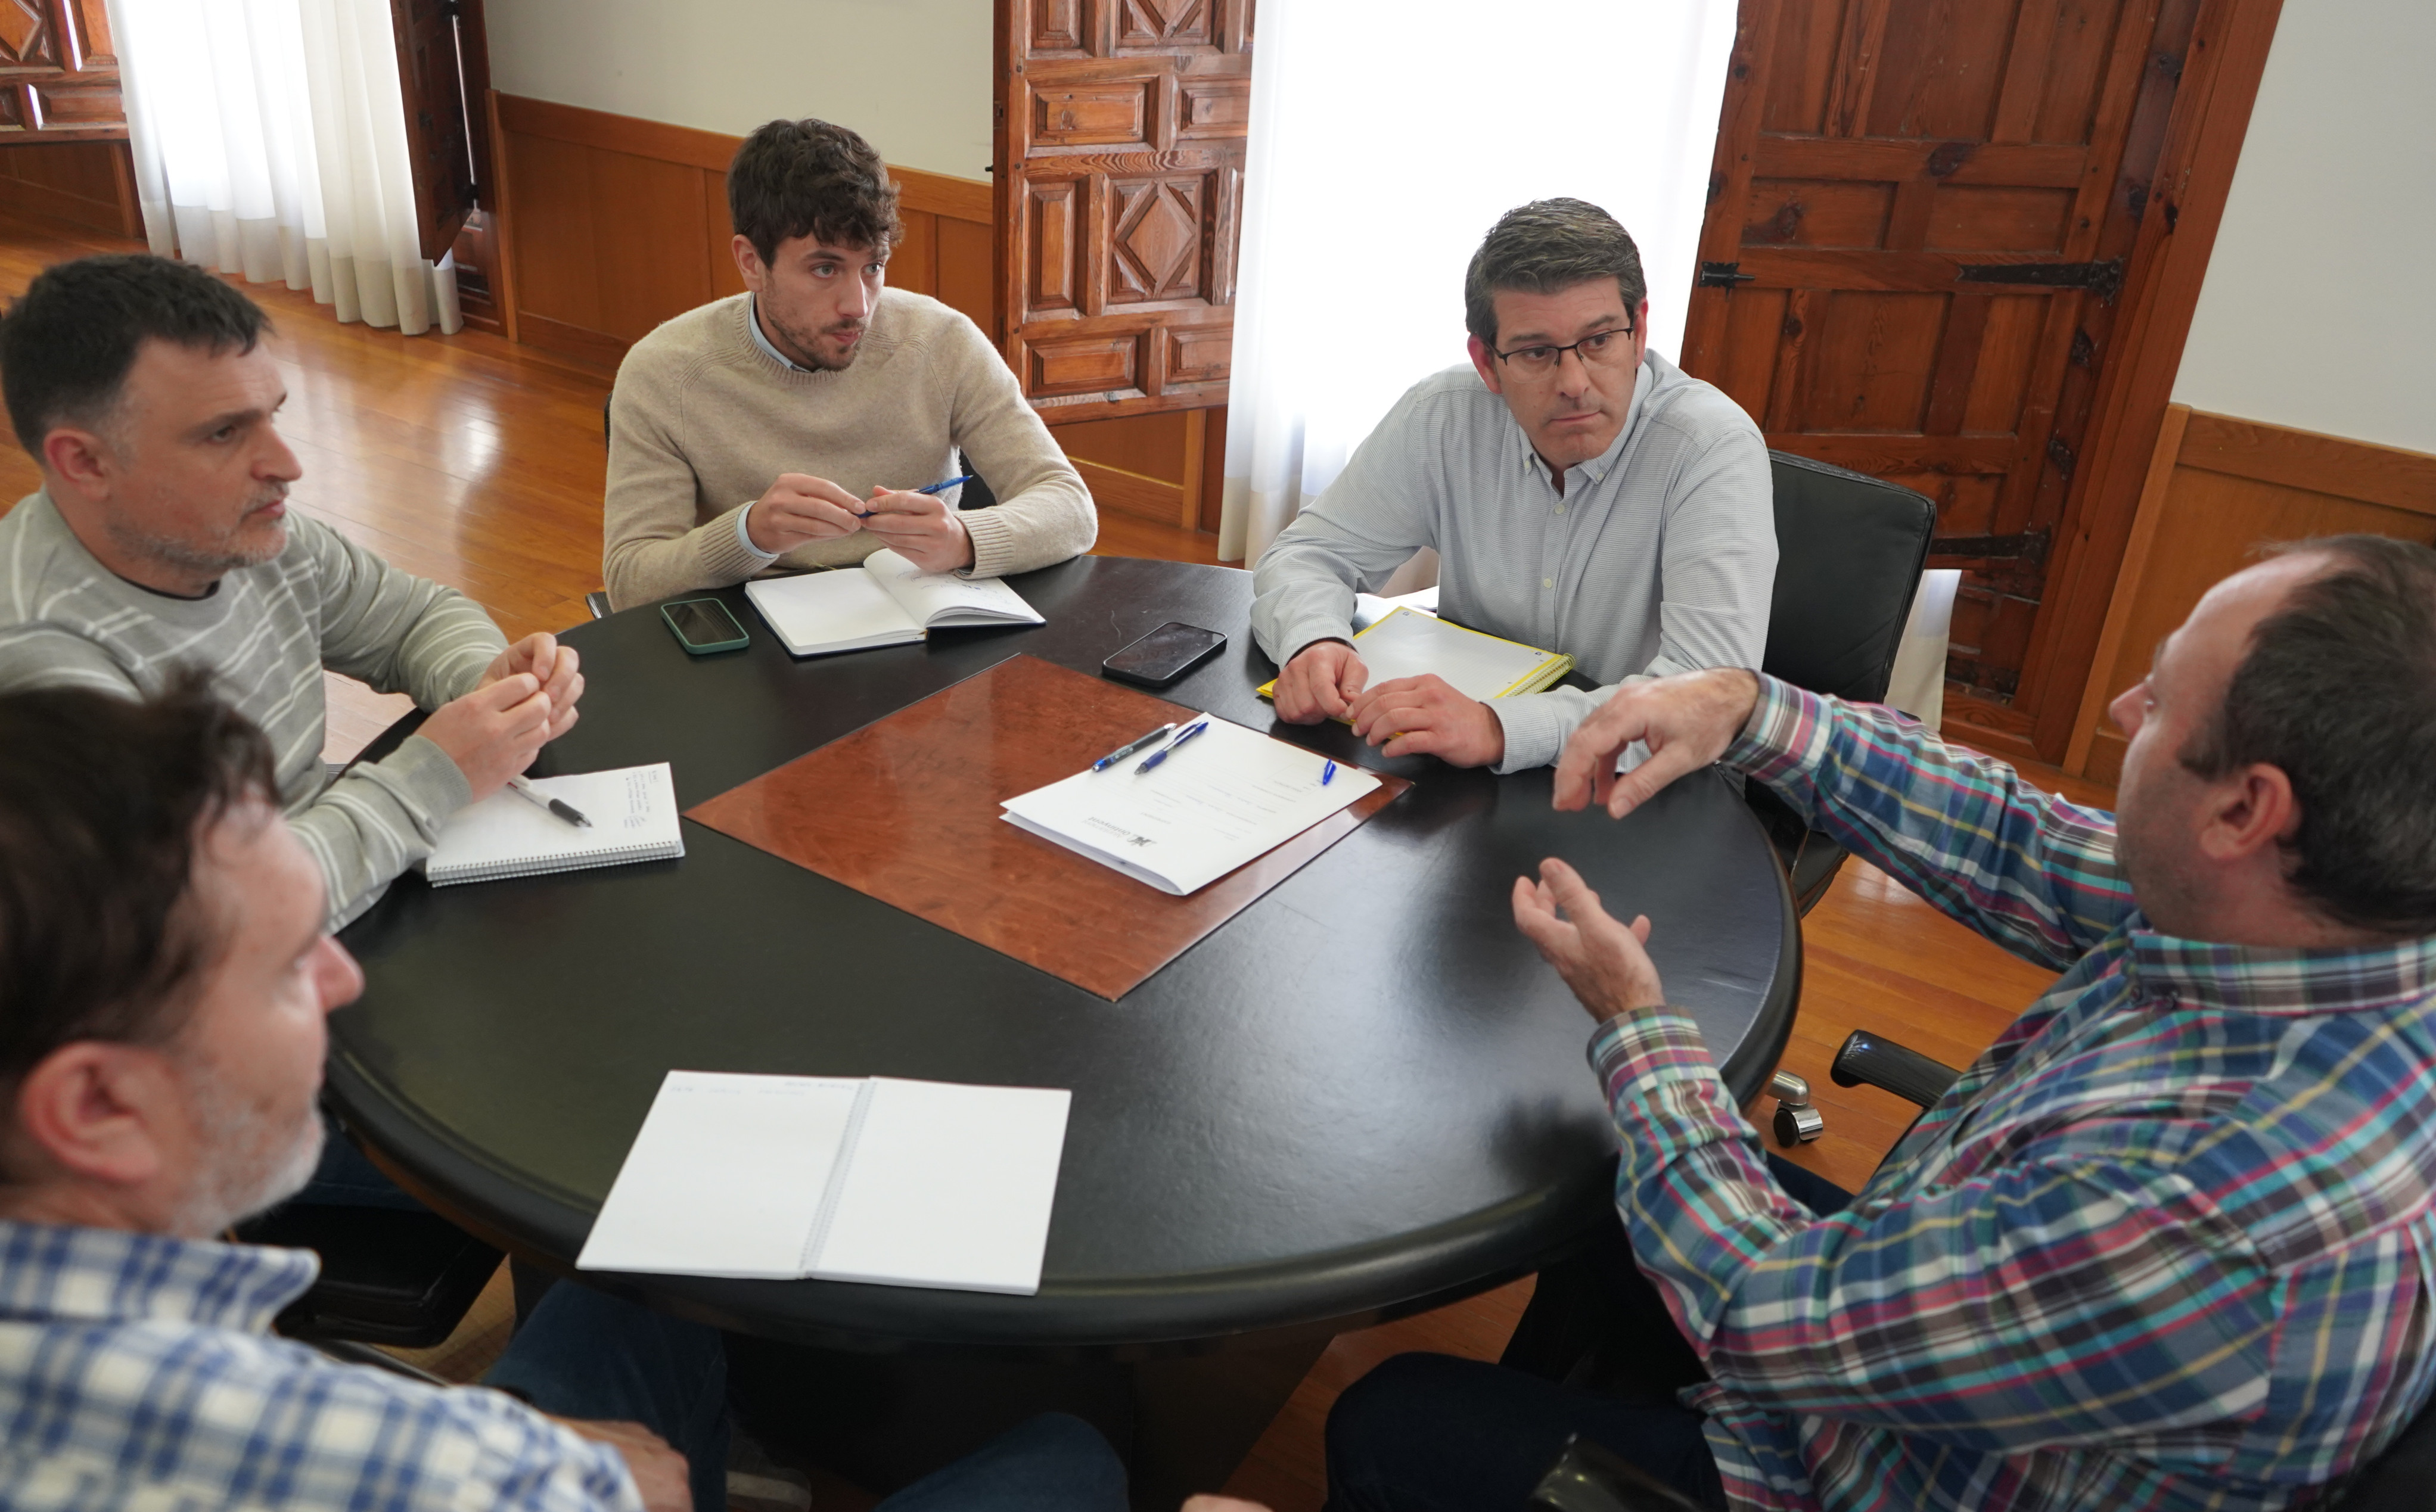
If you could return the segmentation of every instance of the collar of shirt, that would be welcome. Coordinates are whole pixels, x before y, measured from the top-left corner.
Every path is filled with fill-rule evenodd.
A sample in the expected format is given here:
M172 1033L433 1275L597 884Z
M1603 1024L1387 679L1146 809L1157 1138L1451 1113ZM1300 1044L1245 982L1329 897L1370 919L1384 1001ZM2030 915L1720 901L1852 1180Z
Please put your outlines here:
M1615 439L1606 450L1596 458L1575 465L1575 469L1585 473L1593 483L1603 482L1620 459L1631 438L1642 408L1642 400L1650 386L1652 374L1645 357L1636 372L1633 391L1628 401L1624 422ZM1524 433L1522 449L1524 471L1549 478L1553 487L1553 473ZM1521 430L1520 422L1514 422L1517 429Z
M99 1322L169 1321L263 1333L280 1310L309 1288L318 1274L319 1258L308 1251L203 1242L132 1231L0 1220L0 1317L27 1321L78 1320Z
M801 373L812 373L818 370L805 368L779 351L767 336L758 320L757 309L757 296L748 293L747 322L752 339L760 351L772 359L789 370Z
M2436 936L2404 941L2388 946L2340 948L2273 948L2183 939L2148 930L2144 917L2133 918L2124 967L2135 999L2163 996L2198 1007L2248 1014L2306 1016L2389 1008L2436 993Z

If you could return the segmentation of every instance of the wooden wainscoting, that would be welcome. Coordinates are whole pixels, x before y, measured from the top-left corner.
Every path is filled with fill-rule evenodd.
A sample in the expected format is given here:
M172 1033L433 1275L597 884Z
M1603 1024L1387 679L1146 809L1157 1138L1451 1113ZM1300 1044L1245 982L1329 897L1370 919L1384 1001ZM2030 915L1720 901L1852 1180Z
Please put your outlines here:
M510 339L579 358L614 366L632 343L669 318L744 287L730 252L732 233L723 177L743 138L493 92L491 99L498 192L502 319ZM997 330L992 268L994 210L988 182L895 167L905 235L889 267L889 284L938 298L964 312L987 333Z
M2105 719L2106 706L2115 694L2143 676L2157 643L2184 620L2208 586L2244 565L2261 544L2356 531L2436 542L2436 456L2204 412L2177 405L2167 408L2063 766L2067 772L2111 785L2119 777L2126 742Z
M9 214L137 238L143 235L129 146L121 140L25 144L0 147L0 204Z

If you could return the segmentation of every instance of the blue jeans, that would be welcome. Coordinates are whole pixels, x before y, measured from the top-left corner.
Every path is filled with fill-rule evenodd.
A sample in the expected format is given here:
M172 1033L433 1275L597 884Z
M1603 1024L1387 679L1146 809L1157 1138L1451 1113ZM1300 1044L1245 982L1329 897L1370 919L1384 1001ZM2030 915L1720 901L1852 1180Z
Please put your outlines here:
M1047 1413L1012 1429L984 1447L886 1498L876 1512L1127 1512L1125 1468L1097 1431L1074 1416Z
M725 1346L716 1330L659 1313L585 1286L567 1284L551 1287L484 1379L484 1384L508 1391L546 1413L569 1418L632 1421L649 1428L687 1458L695 1507L724 1509L728 1434Z
M427 1211L421 1203L399 1188L354 1144L335 1119L323 1112L324 1144L311 1182L288 1201L301 1205L364 1207L417 1211Z
M1637 1379L1611 1382L1608 1390L1566 1385L1522 1370L1440 1355L1411 1353L1390 1359L1340 1396L1328 1419L1326 1444L1330 1512L1435 1512L1494 1506L1521 1507L1573 1435L1597 1442L1704 1507L1726 1507L1721 1479L1703 1434L1703 1416L1674 1401L1675 1390L1706 1376L1651 1285L1634 1264L1619 1225L1575 1265L1592 1272L1608 1294L1607 1355L1635 1363ZM1851 1193L1770 1154L1769 1168L1788 1195L1821 1215L1848 1207Z

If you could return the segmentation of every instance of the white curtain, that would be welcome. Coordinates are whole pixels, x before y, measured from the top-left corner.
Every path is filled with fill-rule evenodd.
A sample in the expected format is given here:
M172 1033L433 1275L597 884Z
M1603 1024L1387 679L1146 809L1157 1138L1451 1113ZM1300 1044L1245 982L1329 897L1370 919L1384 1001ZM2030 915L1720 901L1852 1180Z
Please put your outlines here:
M1219 557L1248 562L1341 471L1349 453L1407 387L1465 356L1461 281L1471 252L1502 212L1535 199L1570 195L1612 213L1639 243L1649 292L1651 345L1672 359L1680 344L1736 13L1735 0L1520 0L1488 12L1456 0L1263 0L1253 81Z
M151 249L261 283L278 280L335 307L338 318L419 334L435 325L451 334L461 327L453 261L444 254L437 266L421 256L396 52L388 0L110 0L119 49L140 203Z

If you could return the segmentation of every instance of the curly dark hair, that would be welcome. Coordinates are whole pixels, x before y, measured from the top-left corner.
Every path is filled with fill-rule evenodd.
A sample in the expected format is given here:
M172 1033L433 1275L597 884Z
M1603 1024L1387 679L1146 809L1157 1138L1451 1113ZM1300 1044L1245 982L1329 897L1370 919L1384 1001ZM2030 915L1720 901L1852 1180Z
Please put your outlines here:
M216 922L200 914L190 891L199 841L225 812L252 797L277 803L272 748L256 726L212 694L207 673L189 669L152 697L137 701L88 688L60 687L0 694L0 1088L10 1088L55 1050L81 1039L159 1044L182 1028L197 979L214 959Z
M878 153L854 130L815 119L770 121L755 130L737 152L728 169L727 191L733 229L750 241L765 264L774 261L780 243L809 235L834 246L875 251L884 255L902 233L896 212L898 192Z

